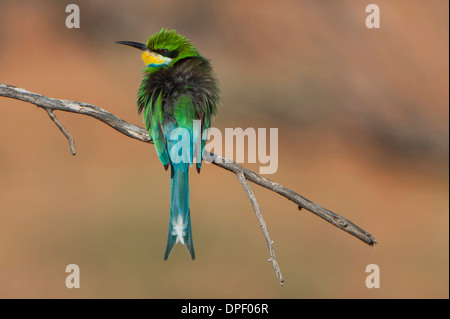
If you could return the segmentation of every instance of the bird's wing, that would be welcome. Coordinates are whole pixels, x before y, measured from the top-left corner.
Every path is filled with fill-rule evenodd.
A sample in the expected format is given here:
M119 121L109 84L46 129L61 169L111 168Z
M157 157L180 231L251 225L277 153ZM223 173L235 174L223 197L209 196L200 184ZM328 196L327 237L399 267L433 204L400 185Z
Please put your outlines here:
M153 95L152 95L148 104L144 111L143 119L150 136L152 139L159 158L167 170L169 163L169 154L168 156L166 137L163 131L163 119L164 117L162 109L162 104L161 91L155 101Z

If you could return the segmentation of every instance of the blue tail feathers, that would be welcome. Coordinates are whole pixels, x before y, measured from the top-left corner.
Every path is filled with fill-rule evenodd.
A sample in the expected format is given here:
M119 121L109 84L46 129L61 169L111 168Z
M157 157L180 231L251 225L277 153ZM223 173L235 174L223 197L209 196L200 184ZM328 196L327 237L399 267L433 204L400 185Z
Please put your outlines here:
M192 260L196 259L193 245L191 225L189 201L189 186L188 169L184 170L179 166L175 168L171 164L171 195L170 216L168 238L164 259L167 260L175 244L180 242L186 246Z

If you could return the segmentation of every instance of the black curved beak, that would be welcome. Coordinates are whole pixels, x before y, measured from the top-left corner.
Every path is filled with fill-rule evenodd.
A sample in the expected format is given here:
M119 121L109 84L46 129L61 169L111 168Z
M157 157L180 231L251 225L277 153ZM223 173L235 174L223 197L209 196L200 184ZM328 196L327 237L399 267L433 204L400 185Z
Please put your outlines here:
M125 41L115 41L115 43L126 45L139 49L143 51L149 50L148 49L146 45L147 44L137 43L139 42Z

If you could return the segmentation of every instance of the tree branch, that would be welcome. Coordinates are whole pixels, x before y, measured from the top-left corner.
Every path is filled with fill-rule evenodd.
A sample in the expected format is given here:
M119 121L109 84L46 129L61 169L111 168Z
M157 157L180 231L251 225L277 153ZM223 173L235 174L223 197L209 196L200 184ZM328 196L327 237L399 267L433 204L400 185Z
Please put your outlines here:
M152 142L146 130L142 128L127 122L108 112L94 105L86 103L80 102L56 99L51 98L38 94L10 85L0 84L0 96L8 97L26 102L28 102L44 109L57 110L86 115L93 117L107 124L118 131L128 136L141 141L149 143L153 143Z
M377 242L372 235L345 218L316 204L295 192L279 184L259 175L254 172L247 169L236 163L216 154L210 153L210 160L213 164L236 174L244 189L249 197L260 224L269 248L270 261L271 261L278 278L282 284L284 282L276 260L271 240L264 223L260 209L255 197L246 181L247 180L277 193L283 196L296 204L299 210L303 208L322 218L342 230L358 238L362 241L373 247ZM74 154L73 141L70 135L55 117L52 111L57 110L87 115L95 118L107 124L116 130L132 138L149 143L153 143L145 129L127 122L95 105L80 102L56 99L51 98L10 85L0 84L0 96L11 98L31 103L46 110L48 114L68 139L71 146L72 153Z
M242 171L246 178L246 179L279 194L297 204L300 211L303 208L324 219L340 229L358 238L367 244L373 247L377 242L372 235L345 218L313 202L293 191L279 184L259 175L254 172L243 167L233 162L227 163L228 160L216 154L210 154L214 159L214 164L237 174Z

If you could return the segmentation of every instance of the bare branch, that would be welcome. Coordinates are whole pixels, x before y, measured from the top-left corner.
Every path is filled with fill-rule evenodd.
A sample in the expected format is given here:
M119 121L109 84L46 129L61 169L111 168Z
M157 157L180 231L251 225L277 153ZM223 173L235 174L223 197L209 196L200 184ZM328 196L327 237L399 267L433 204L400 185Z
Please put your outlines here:
M247 182L243 172L236 173L236 174L244 190L247 194L251 202L253 209L258 220L260 224L261 229L263 233L267 243L269 251L269 256L270 256L268 261L271 262L274 269L277 277L282 287L284 284L284 280L281 273L275 254L273 246L273 242L270 237L262 214L255 196L252 191Z
M377 242L372 235L345 218L329 210L324 208L293 191L279 184L259 175L254 172L243 167L238 164L220 156L212 153L210 155L213 159L214 164L237 174L242 171L247 180L266 188L279 194L297 204L299 209L304 208L329 222L340 229L345 231L373 247Z
M0 84L0 96L8 97L30 103L45 109L57 110L87 115L95 118L107 124L118 131L132 138L145 142L152 143L151 139L145 129L129 123L106 111L96 106L91 104L73 101L54 99L38 94L10 85Z
M70 148L72 155L76 155L76 151L74 145L74 140L70 134L66 129L59 121L56 116L51 109L45 108L45 109L49 116L61 131L66 137L68 140Z
M211 153L204 159L218 166L236 174L250 199L261 225L265 225L257 202L246 181L247 180L266 188L283 196L296 204L299 210L303 208L324 219L333 225L357 238L373 247L377 242L372 235L345 218L333 212L318 205L295 192L279 184L259 175L252 171L245 168L238 164L219 155ZM153 143L145 129L127 122L108 112L96 106L91 104L73 101L55 99L27 91L21 88L9 85L0 84L0 96L7 97L31 103L48 111L57 110L87 115L95 118L107 124L125 135L144 142ZM282 284L283 282L275 256L270 238L265 227L261 226L265 237L269 247L270 259L279 279ZM52 118L61 130L56 119L56 121Z

